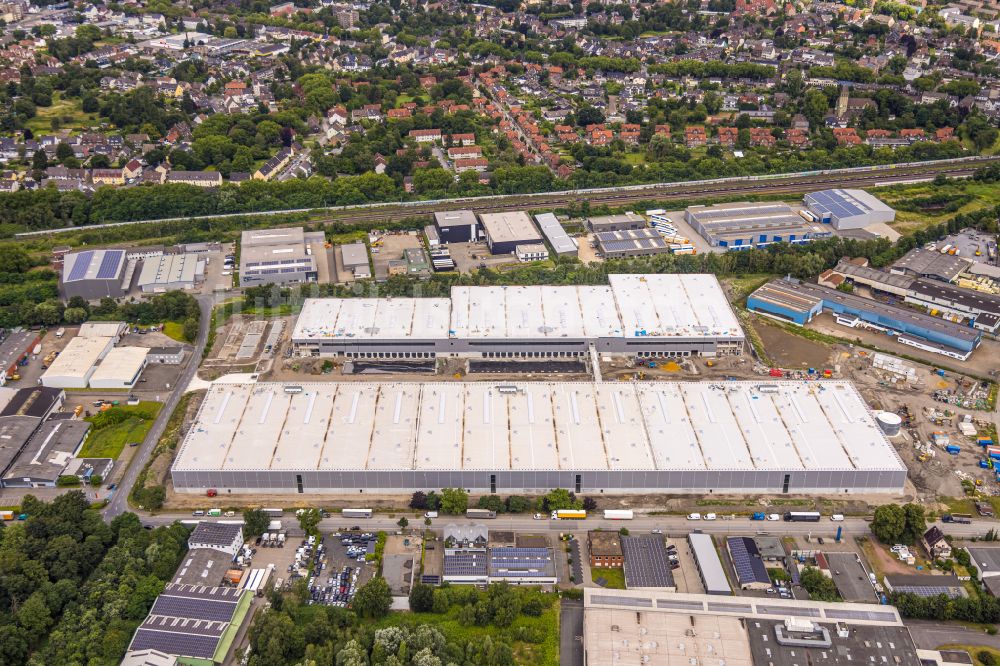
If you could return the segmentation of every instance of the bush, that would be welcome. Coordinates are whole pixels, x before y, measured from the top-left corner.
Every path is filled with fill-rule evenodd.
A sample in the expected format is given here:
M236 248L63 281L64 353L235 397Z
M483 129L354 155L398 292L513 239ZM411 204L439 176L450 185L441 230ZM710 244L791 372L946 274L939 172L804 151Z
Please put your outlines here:
M997 660L993 653L985 650L977 652L976 657L983 666L996 666Z
M75 487L81 485L80 479L74 475L63 475L58 477L56 483L57 487Z

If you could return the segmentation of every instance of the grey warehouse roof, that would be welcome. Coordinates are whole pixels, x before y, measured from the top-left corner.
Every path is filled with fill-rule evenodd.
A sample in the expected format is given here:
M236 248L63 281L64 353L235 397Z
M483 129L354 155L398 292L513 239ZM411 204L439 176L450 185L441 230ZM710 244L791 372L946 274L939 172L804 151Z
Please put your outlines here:
M535 216L535 220L557 255L571 253L576 253L578 249L576 241L568 235L554 214L550 213L544 213Z
M949 282L953 281L958 275L967 269L971 262L963 257L941 253L937 251L920 248L915 248L894 263L891 268L892 272L906 272L918 275L931 277Z

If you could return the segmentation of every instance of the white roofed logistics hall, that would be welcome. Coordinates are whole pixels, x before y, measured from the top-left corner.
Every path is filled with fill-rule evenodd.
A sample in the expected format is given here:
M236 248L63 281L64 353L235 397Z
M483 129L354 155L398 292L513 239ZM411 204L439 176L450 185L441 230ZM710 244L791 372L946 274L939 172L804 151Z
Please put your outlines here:
M374 358L431 358L439 355L477 357L557 357L586 355L592 345L599 353L644 356L671 356L740 354L745 336L716 276L706 274L657 274L649 275L609 275L609 285L577 286L453 286L450 298L307 299L292 332L293 345L300 356L340 356Z
M900 492L907 471L852 383L844 381L823 382L545 383L417 383L215 384L208 392L171 468L176 490L202 493L207 487L234 492L344 492L371 491L408 493L416 489L462 487L485 492L542 491L560 486L580 492L822 492Z

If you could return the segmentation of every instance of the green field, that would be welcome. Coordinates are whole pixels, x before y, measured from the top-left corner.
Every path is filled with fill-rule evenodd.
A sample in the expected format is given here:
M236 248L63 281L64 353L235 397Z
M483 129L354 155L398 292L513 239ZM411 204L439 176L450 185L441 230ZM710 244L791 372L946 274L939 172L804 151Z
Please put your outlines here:
M129 413L128 417L120 423L97 430L92 428L78 456L83 457L110 458L118 459L123 449L131 442L142 442L145 438L154 421L155 416L162 407L162 403L150 402L141 402L137 407L121 406L114 408ZM154 418L144 418L150 414ZM97 417L87 417L91 420Z
M84 113L81 108L79 99L65 100L61 99L59 92L55 92L52 97L52 105L48 107L37 107L35 116L26 122L26 127L32 131L35 135L53 132L52 123L52 118L60 118L62 129L68 129L75 133L98 123L98 115L93 113Z

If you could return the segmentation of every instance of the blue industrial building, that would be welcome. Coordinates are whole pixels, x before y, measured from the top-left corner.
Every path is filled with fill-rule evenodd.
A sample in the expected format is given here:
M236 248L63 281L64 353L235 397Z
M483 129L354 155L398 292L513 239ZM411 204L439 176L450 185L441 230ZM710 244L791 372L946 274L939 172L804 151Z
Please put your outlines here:
M980 331L912 310L886 304L818 285L787 279L769 282L748 297L747 306L749 310L763 313L801 325L806 324L824 310L836 315L838 323L852 327L860 324L875 328L897 337L899 342L964 360L980 344L982 335Z

